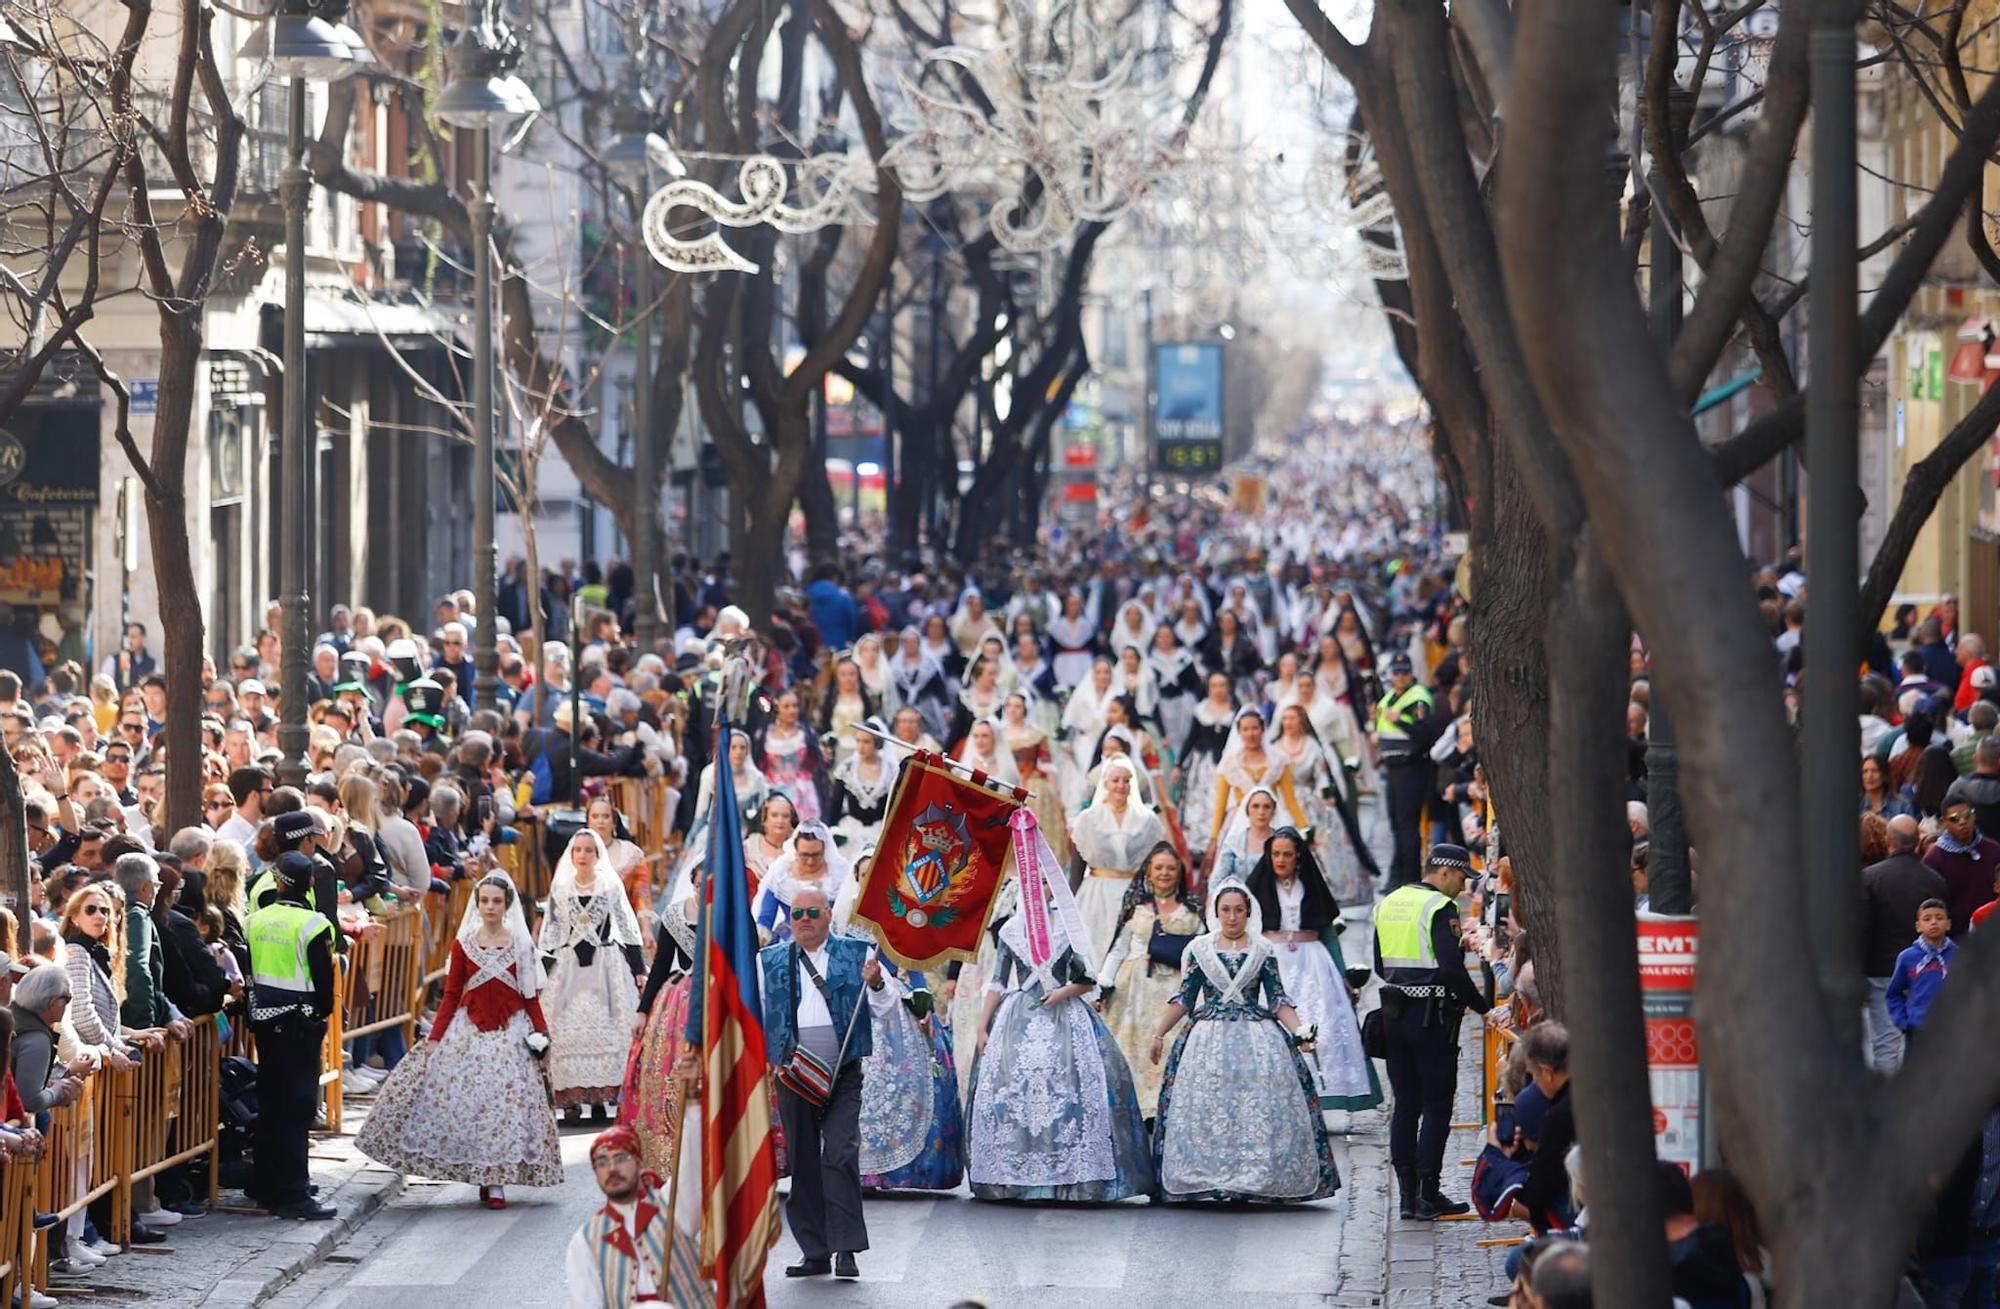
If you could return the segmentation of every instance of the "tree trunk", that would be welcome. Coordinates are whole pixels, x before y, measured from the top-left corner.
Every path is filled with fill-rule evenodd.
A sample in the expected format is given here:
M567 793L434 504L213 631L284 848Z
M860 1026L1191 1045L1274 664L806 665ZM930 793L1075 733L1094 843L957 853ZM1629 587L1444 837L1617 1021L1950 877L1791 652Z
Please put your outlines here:
M1655 1155L1644 1021L1630 893L1620 871L1627 835L1622 819L1629 624L1607 566L1587 538L1577 546L1569 578L1548 610L1550 677L1564 692L1549 705L1548 809L1561 817L1553 826L1555 900L1569 984L1581 1003L1566 1010L1578 1140L1583 1145L1585 1184L1605 1178L1601 1193L1617 1202L1591 1206L1592 1284L1594 1302L1640 1309L1666 1309L1671 1297L1660 1204L1649 1175Z
M754 627L765 629L774 606L776 590L786 576L785 535L793 496L779 492L774 484L765 494L738 498L739 512L735 517L742 534L734 540L732 552L736 602L744 609Z
M912 406L904 409L898 429L900 437L895 484L889 491L890 513L890 540L893 554L899 559L918 553L923 524L928 520L930 502L935 482L937 436L928 405L920 409Z
M194 388L200 367L202 346L199 322L163 314L158 407L154 426L146 500L149 535L163 634L163 663L167 700L164 735L168 761L164 810L166 835L201 821L200 798L203 781L200 727L203 689L200 676L204 637L202 605L194 570L184 491L186 456L191 435Z
M805 518L807 556L810 567L840 562L838 506L827 475L823 447L805 468L800 480L798 499Z
M1559 1019L1567 1016L1563 939L1556 912L1553 826L1547 791L1550 732L1549 652L1545 643L1559 583L1545 533L1504 451L1495 449L1491 511L1475 514L1473 613L1470 628L1470 679L1476 711L1476 738L1514 874L1515 902L1531 942L1537 986L1548 1012Z

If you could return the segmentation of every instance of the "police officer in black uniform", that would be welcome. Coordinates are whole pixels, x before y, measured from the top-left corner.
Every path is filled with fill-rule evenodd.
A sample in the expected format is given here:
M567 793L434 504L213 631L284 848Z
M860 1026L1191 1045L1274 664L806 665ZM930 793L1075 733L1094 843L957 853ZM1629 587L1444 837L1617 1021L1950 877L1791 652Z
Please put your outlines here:
M1429 753L1442 729L1430 690L1416 681L1410 656L1399 652L1389 663L1390 683L1376 709L1373 731L1386 776L1386 809L1394 838L1391 887L1413 883L1421 876L1422 824L1424 813L1436 789L1436 768Z
M306 905L315 870L312 858L293 849L280 855L274 865L277 891L275 901L251 914L245 926L251 958L250 1020L257 1047L259 1112L254 1147L256 1169L254 1199L278 1217L318 1221L337 1217L337 1211L313 1198L308 1163L308 1140L319 1101L322 1052L328 1019L336 1001L333 927L327 917Z
M1470 871L1470 854L1461 846L1441 844L1432 847L1422 882L1398 886L1375 908L1375 970L1382 981L1381 1004L1385 1059L1393 1097L1390 1144L1403 1219L1427 1220L1468 1212L1469 1205L1443 1196L1440 1181L1456 1086L1459 1028L1466 1009L1483 1014L1491 1007L1466 970L1455 901L1463 894Z

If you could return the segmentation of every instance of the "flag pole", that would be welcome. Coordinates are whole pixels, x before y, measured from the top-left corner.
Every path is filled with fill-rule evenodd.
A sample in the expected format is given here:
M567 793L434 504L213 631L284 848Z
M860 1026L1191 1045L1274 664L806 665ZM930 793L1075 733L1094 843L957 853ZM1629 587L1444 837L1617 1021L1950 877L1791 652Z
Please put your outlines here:
M854 730L873 736L886 746L905 752L907 756L920 756L956 773L963 775L967 780L986 787L1018 803L1025 803L1027 793L1024 787L1007 785L1004 780L972 768L941 750L935 752L920 749L901 739L869 727L865 724L854 724Z

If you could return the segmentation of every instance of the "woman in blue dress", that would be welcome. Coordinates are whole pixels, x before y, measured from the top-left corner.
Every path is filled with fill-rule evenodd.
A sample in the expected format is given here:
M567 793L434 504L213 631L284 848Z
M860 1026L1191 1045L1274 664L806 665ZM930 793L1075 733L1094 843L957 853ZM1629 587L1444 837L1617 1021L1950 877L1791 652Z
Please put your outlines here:
M873 1017L873 1052L864 1060L862 1105L859 1122L859 1166L863 1188L870 1190L955 1190L964 1176L964 1132L950 1028L934 1013L934 997L922 972L899 969L884 957L882 991L869 995ZM838 930L858 938L873 939L868 929L851 922L859 886L876 854L872 847L862 852L834 910Z
M1181 992L1162 1018L1151 1043L1151 1058L1160 1060L1167 1032L1187 1014L1193 1019L1175 1043L1163 1077L1154 1147L1162 1197L1168 1202L1217 1201L1296 1203L1327 1198L1340 1185L1312 1076L1300 1054L1318 1034L1302 1024L1283 987L1275 950L1263 937L1256 898L1238 881L1219 882L1211 892L1209 921L1216 925L1188 948Z
M968 1110L968 1169L973 1195L981 1199L1104 1203L1154 1191L1153 1162L1130 1068L1111 1033L1092 1006L1098 990L1090 967L1088 935L1065 880L1059 874L1043 879L1039 893L1022 877L1022 906L997 929L996 969L986 983ZM1040 894L1047 911L1029 900Z

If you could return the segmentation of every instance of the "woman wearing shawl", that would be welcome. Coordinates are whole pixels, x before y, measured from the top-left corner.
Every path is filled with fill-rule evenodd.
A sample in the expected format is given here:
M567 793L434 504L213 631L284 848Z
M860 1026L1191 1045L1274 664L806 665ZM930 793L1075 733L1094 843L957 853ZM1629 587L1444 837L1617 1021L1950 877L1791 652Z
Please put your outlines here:
M1024 692L1016 691L1002 705L1000 731L1001 744L1012 754L1019 783L1029 793L1027 802L1057 858L1059 866L1067 867L1071 848L1049 734L1037 721L1032 702Z
M984 773L1007 787L1019 786L1020 778L1013 754L1001 743L999 723L993 717L983 717L971 723L963 740L951 756L969 769Z
M770 863L753 901L753 916L765 945L792 939L790 911L796 895L807 888L822 892L830 908L838 903L842 891L852 882L853 864L839 853L831 833L822 822L803 821L786 842L780 855Z
M619 1123L634 1128L643 1144L644 1170L668 1178L685 1102L685 1083L674 1075L682 1053L696 950L696 934L704 874L696 867L686 897L664 904L654 929L654 959L639 997L633 1041L620 1100Z
M1129 647L1143 653L1152 644L1155 621L1147 606L1136 597L1122 605L1115 617L1109 638L1113 653L1121 653Z
M513 883L502 873L481 878L451 948L441 1004L425 1040L391 1072L355 1142L361 1153L399 1172L479 1185L481 1202L491 1209L505 1209L505 1185L557 1187L564 1178L559 1139L541 1064L552 1043L539 996L544 979ZM623 902L607 875L593 898Z
M1000 680L1001 665L980 656L969 668L967 685L960 691L947 742L954 747L961 745L975 722L996 719L1005 696Z
M1064 708L1060 736L1068 755L1064 770L1064 801L1070 808L1078 808L1089 794L1085 781L1094 762L1099 740L1108 723L1108 705L1117 695L1112 676L1113 668L1110 660L1100 659L1093 663L1085 680L1074 688Z
M815 725L821 739L831 736L834 740L834 756L832 763L835 769L852 759L857 726L876 715L880 709L880 699L863 681L859 665L853 657L843 656L832 662L825 684L820 689L820 706Z
M773 719L756 736L756 757L760 768L773 786L790 794L801 820L818 820L824 810L827 766L817 739L807 730L797 692L786 691L776 697Z
M942 614L934 613L926 617L921 624L920 651L941 667L948 682L959 677L968 662L950 634L946 618Z
M771 788L768 779L750 760L752 746L748 734L736 730L730 734L727 754L740 820L744 829L754 829ZM708 828L715 790L714 777L715 761L703 766L699 779L693 827L682 846L684 853L674 879L675 886L685 886L691 865L704 857L708 843Z
M1091 1003L1096 993L1087 929L1044 841L1023 842L1017 829L1016 849L1028 848L1028 858L1016 858L1021 908L998 928L994 972L986 982L976 1038L978 1052L968 1110L968 1172L973 1194L979 1199L1075 1202L1109 1202L1154 1189L1153 1167L1129 1065Z
M609 797L600 796L591 800L586 808L587 824L598 836L606 854L606 865L626 888L629 901L643 923L652 912L653 888L649 885L650 873L643 850L634 842L616 835L620 815Z
M1107 986L1103 1015L1131 1066L1143 1115L1150 1120L1156 1116L1161 1080L1159 1063L1149 1058L1149 1043L1167 1006L1180 991L1182 958L1188 945L1204 928L1188 884L1187 870L1171 843L1162 841L1147 854L1142 876L1130 883L1102 970Z
M1159 690L1157 682L1142 650L1135 646L1128 646L1120 651L1113 673L1113 686L1119 697L1129 702L1128 706L1135 714L1137 722L1158 724Z
M829 817L837 842L844 851L858 851L872 847L881 828L897 769L882 756L881 741L874 733L888 734L880 719L869 719L865 730L853 733L853 752L833 771Z
M873 1052L863 1060L863 1092L859 1126L859 1167L864 1190L955 1190L965 1173L963 1121L950 1030L934 1011L933 997L923 973L898 969L891 961L882 958L883 992L870 995L873 1024ZM868 936L850 923L859 882L875 853L870 849L857 860L857 872L834 907L837 929L849 935Z
M1229 819L1238 812L1252 790L1259 788L1268 789L1279 801L1278 825L1289 825L1303 830L1311 822L1297 788L1297 782L1286 760L1271 750L1267 738L1267 726L1259 710L1249 705L1235 713L1233 736L1219 763L1211 830L1214 836L1210 857L1220 862L1224 841L1230 837Z
M601 1117L610 1117L604 1108L616 1102L622 1086L639 991L646 971L638 926L621 886L610 872L599 837L586 828L573 838L555 873L538 942L548 979L546 1012L552 1043L548 1066L556 1101L571 1122L581 1121L583 1106L597 1106Z
M1097 616L1097 590L1093 588L1088 608L1082 597L1073 592L1064 597L1062 615L1049 624L1049 635L1054 647L1052 665L1056 681L1063 687L1077 688L1090 676L1094 660Z
M1139 799L1136 770L1131 760L1114 755L1106 760L1090 806L1071 818L1071 843L1088 870L1076 898L1080 920L1088 933L1089 940L1075 943L1095 971L1099 956L1091 951L1107 948L1118 923L1127 888L1139 871L1148 851L1166 839L1166 829L1157 815Z
M1278 829L1279 798L1271 788L1257 785L1248 792L1236 813L1225 827L1216 851L1213 880L1244 880L1262 856L1269 839Z
M968 586L962 594L949 626L949 633L961 659L969 661L978 653L982 641L990 634L996 637L1001 635L998 623L987 611L983 595L976 587Z
M1231 679L1232 689L1238 699L1248 702L1255 699L1255 681L1265 664L1253 637L1244 630L1242 619L1235 610L1224 609L1218 612L1215 625L1202 646L1202 663L1211 673L1223 673Z
M880 706L886 702L890 680L890 672L887 658L883 652L881 635L871 632L862 635L855 642L853 660L857 667L862 685L868 695Z
M1275 756L1283 760L1295 784L1294 792L1314 833L1314 844L1327 863L1329 883L1337 896L1351 901L1363 898L1369 890L1368 878L1377 874L1373 858L1362 843L1347 771L1339 758L1330 754L1314 730L1307 706L1296 701L1279 710L1277 735L1268 747ZM1311 675L1300 675L1296 680L1305 689L1313 685Z
M1204 692L1202 678L1193 655L1177 641L1170 626L1156 629L1153 643L1144 659L1156 689L1158 718L1161 725L1163 746L1175 751L1181 750L1193 721L1195 707Z
M1166 1059L1154 1145L1162 1196L1167 1201L1305 1202L1333 1196L1340 1181L1311 1076L1300 1050L1312 1048L1313 1029L1291 1003L1274 950L1261 933L1257 902L1240 882L1218 880L1209 897L1211 930L1190 944L1179 993L1156 1024L1150 1043L1150 1061L1160 1060L1168 1032L1186 1015L1192 1019Z
M1297 831L1287 827L1274 832L1246 881L1260 915L1263 936L1273 945L1286 993L1307 1022L1320 1033L1317 1079L1323 1108L1366 1109L1380 1105L1382 1097L1376 1073L1361 1047L1360 1034L1338 941L1340 909L1309 846Z
M1229 678L1219 672L1206 676L1206 697L1193 706L1189 728L1177 743L1181 806L1181 826L1197 864L1206 859L1217 835L1212 821L1217 804L1219 764L1233 736L1233 721L1236 711Z
M920 716L924 732L935 738L943 735L947 727L946 714L953 697L946 671L940 661L925 652L919 630L907 626L901 633L897 650L888 661L888 686L885 695L885 709L892 717L903 708L914 708Z

